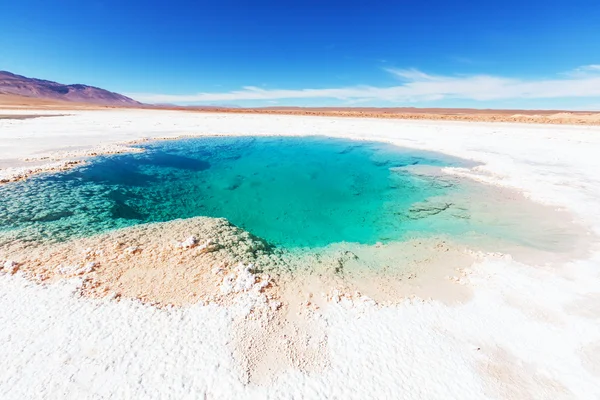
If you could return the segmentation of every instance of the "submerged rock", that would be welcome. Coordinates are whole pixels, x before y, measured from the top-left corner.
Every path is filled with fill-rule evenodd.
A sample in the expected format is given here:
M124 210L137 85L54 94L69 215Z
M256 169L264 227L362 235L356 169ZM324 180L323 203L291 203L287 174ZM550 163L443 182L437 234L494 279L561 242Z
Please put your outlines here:
M115 202L110 211L112 218L119 218L135 220L143 220L146 216L138 211L132 207L128 205L123 202L119 202Z
M421 219L426 218L430 216L436 215L449 209L454 204L446 202L422 202L420 203L416 203L411 206L407 213L408 218L413 219Z

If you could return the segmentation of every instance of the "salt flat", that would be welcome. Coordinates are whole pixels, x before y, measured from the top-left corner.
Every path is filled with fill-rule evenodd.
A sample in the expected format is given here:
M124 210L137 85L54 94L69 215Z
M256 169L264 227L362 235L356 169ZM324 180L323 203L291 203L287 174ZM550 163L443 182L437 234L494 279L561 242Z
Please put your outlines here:
M0 392L5 399L44 398L321 398L508 399L594 399L600 397L600 255L596 235L600 235L600 127L587 127L365 119L294 116L192 113L172 111L118 110L110 111L67 111L63 117L0 120L0 179L26 175L32 168L63 168L65 161L99 153L125 151L127 143L153 138L206 135L324 135L391 142L402 146L437 151L483 163L479 167L445 171L520 190L537 202L564 208L589 229L593 245L586 256L556 265L527 265L500 254L484 254L463 278L474 294L469 301L457 306L415 297L393 306L381 307L358 297L333 299L328 307L313 317L327 335L328 362L322 369L308 373L291 368L265 384L245 384L229 346L236 318L245 312L245 303L160 309L129 300L94 300L78 296L76 280L46 285L32 283L19 274L0 273L0 371ZM26 110L0 110L0 114L27 114Z

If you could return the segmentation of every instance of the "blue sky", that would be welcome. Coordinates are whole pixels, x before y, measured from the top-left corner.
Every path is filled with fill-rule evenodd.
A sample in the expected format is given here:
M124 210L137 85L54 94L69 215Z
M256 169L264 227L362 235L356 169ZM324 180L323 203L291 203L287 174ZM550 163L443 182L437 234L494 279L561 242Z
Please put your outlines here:
M297 105L384 106L510 108L600 108L600 1L577 0L431 1L326 1L222 1L54 0L0 0L0 68L19 74L70 83L86 83L133 96L143 101L189 104L232 104L248 106Z

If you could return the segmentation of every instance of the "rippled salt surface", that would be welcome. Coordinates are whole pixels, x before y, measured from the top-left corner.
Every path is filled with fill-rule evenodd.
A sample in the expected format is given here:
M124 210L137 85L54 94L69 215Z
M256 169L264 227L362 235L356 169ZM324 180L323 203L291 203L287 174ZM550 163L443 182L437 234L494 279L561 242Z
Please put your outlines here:
M209 137L149 143L141 153L96 158L89 164L66 173L43 176L0 187L0 243L15 239L51 241L79 237L136 224L202 216L226 218L234 224L275 245L289 248L304 247L320 247L339 242L371 244L433 234L456 236L481 235L503 238L514 235L514 225L522 218L519 214L512 215L513 220L489 216L502 212L502 202L486 208L485 197L473 189L484 185L463 184L458 180L438 174L416 173L447 166L471 166L469 162L436 153L403 149L389 144L318 137L289 138L281 137Z

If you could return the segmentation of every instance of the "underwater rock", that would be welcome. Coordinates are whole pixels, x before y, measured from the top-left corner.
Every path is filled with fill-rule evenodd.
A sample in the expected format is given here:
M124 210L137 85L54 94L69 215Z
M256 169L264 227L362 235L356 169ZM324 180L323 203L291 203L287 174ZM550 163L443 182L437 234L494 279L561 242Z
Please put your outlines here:
M142 220L146 217L144 215L136 210L132 207L122 202L115 202L111 209L111 216L116 219L118 218L138 220Z
M244 177L240 175L237 175L225 184L225 189L228 190L232 191L237 189L241 186L244 181Z
M60 220L60 219L69 217L73 215L73 212L67 211L60 211L58 212L48 212L44 214L37 216L35 216L32 220L32 221L41 222L50 222Z
M410 208L407 213L407 217L411 219L421 219L436 215L440 213L449 209L454 204L446 202L431 202L427 201L413 204Z

